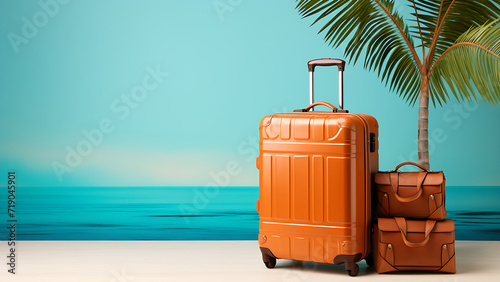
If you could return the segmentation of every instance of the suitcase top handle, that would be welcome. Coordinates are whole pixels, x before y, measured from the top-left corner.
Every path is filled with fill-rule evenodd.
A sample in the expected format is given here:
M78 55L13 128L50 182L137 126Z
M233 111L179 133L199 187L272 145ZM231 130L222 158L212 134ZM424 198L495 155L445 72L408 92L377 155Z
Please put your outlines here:
M309 104L314 104L314 71L316 66L337 66L339 70L339 106L338 108L342 110L344 108L343 103L343 73L345 69L345 61L340 59L324 58L320 59L312 60L307 63L310 77L310 99Z
M416 163L412 162L404 162L400 164L395 168L394 172L395 171L398 171L402 166L409 165L417 166L418 167L422 170L427 172L428 170L422 166Z
M298 109L293 111L296 112L307 112L317 106L321 105L325 106L329 108L334 112L343 112L347 113L349 111L344 110L340 110L336 107L329 103L325 102L316 102L303 109Z
M436 221L434 220L427 220L425 226L425 232L424 236L425 238L423 241L419 242L412 242L407 239L407 229L406 222L405 218L401 217L395 217L396 224L397 224L400 231L401 232L404 243L409 247L415 248L424 246L428 241L430 237L430 234L434 228Z
M304 112L306 112L315 107L321 105L325 106L329 108L334 111L338 109L337 108L331 104L326 102L317 102L315 103L314 103L310 105L304 109Z

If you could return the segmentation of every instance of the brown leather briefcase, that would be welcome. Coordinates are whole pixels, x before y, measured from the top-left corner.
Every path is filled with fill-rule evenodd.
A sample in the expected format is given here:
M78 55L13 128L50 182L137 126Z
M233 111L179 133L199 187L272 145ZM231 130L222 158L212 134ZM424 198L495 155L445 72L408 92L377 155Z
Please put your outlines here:
M396 218L378 218L378 225L374 225L374 254L375 266L378 273L382 273L405 270L436 271L450 273L456 273L455 260L455 245L454 222L450 218L442 221L430 220L407 220L401 217Z
M423 167L415 163L409 162L399 164L394 171L382 172L378 172L375 176L375 182L377 186L378 205L377 210L379 217L393 217L420 218L441 220L445 218L446 214L445 205L445 178L442 171L428 171ZM398 172L399 168L405 165L413 165L420 168L421 172Z

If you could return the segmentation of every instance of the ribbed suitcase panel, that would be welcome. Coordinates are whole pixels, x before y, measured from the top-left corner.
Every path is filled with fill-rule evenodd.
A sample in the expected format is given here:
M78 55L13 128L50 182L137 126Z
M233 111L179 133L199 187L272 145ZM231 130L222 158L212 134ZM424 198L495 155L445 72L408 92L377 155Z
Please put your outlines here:
M356 172L354 164L354 171L352 164L353 162L350 157L327 157L326 167L327 175L326 181L327 183L326 187L327 199L327 218L326 222L332 224L350 224L352 221L350 211L351 213L350 206L356 201L352 201L351 196L351 191L356 189L355 183L351 183L355 180L355 175L351 175Z
M322 223L324 220L325 191L324 190L324 159L322 155L313 155L312 158L312 175L311 179L312 193L312 199L311 204L312 208L312 223Z
M310 221L310 206L309 163L309 157L306 155L297 155L292 157L292 165L293 165L291 178L292 176L292 216L293 220L306 222Z
M272 176L276 183L272 187L274 201L273 202L276 208L273 212L273 217L280 220L289 220L290 218L290 164L290 156L284 155L278 155L274 157L275 159L275 172ZM281 177L276 177L278 175Z

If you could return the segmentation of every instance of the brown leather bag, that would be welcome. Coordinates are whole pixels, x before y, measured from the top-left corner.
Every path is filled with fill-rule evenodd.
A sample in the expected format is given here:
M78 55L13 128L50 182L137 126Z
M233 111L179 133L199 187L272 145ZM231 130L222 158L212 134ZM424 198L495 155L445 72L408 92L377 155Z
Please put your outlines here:
M382 172L378 172L375 176L375 182L377 185L378 207L377 209L379 217L395 217L399 216L409 218L421 218L441 220L445 218L446 214L445 205L445 178L442 171L428 171L423 167L415 163L409 162L399 164L394 171ZM405 165L413 165L420 168L421 172L399 172L398 169Z
M378 225L374 225L374 260L376 269L378 273L383 273L395 271L410 270L435 271L450 273L456 273L455 260L455 245L454 222L450 218L442 221L430 220L407 220L401 217L395 218L378 218Z

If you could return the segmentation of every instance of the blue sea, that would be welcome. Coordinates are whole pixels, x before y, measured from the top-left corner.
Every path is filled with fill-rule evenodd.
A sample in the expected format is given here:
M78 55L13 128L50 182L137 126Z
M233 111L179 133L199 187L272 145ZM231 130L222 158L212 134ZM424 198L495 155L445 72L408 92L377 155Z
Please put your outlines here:
M258 187L81 187L33 188L17 187L15 214L17 240L256 240L258 231L258 215L255 208L255 203L258 197ZM457 240L500 240L500 187L486 187L446 187L448 217L455 220ZM9 235L7 228L7 190L4 186L0 192L0 227L0 240L7 240Z

